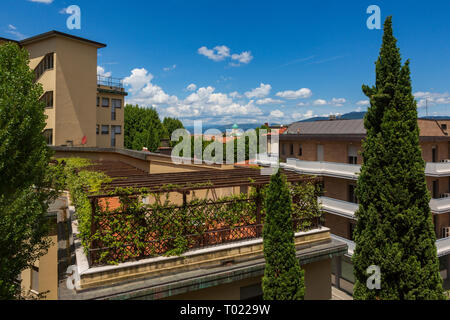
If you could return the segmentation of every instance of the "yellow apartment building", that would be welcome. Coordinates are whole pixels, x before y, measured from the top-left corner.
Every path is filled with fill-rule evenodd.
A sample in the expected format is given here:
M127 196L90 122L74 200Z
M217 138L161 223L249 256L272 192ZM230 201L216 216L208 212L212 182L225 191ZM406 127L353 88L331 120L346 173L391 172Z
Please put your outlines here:
M44 134L49 145L60 146L107 147L123 148L124 98L127 94L124 89L121 80L97 76L97 50L107 46L104 44L57 31L52 31L19 41L0 38L0 42L11 41L28 50L30 57L30 67L35 73L37 82L41 83L44 93L41 98L46 104L47 125Z

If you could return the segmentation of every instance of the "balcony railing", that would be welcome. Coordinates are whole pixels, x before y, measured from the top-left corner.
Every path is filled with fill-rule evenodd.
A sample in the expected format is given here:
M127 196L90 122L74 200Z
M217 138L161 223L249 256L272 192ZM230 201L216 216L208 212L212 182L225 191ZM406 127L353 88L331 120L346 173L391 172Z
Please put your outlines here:
M351 218L354 218L354 214L358 208L358 204L353 203L346 201L331 198L327 197L321 197L317 200L322 204L322 208L324 211ZM450 212L450 197L445 197L447 198L433 199L430 200L430 206L431 212L435 214L439 214L443 213Z
M430 208L432 212L437 214L446 212L450 212L450 197L444 197L446 198L432 199L431 198L430 204Z
M295 159L287 158L286 164L282 164L281 167L288 169L292 169L300 173L326 176L335 177L340 177L352 179L357 179L359 173L361 169L361 165L352 164L318 161L307 161Z
M112 88L116 88L123 89L123 80L118 78L108 77L97 75L97 83L98 85L107 86Z
M450 254L450 237L447 238L439 239L435 242L437 249L437 255L438 257L445 256L449 254ZM340 237L336 235L332 234L331 236L332 238L343 242L347 244L348 248L348 252L347 254L348 256L352 256L354 252L355 248L355 242L345 238Z
M355 219L354 215L359 206L358 204L340 200L327 197L319 197L318 199L319 203L324 211L332 213L343 216L348 218Z
M448 238L437 239L436 244L438 254L439 258L440 256L444 256L450 254L450 237L446 237Z
M448 161L426 163L426 167L425 172L427 176L450 176L450 160L446 160Z
M294 158L288 158L285 163L280 163L281 167L289 170L293 170L303 174L308 174L344 178L356 180L361 169L361 165L343 163L319 161L307 161ZM426 176L431 176L435 177L444 176L450 176L450 160L449 162L427 163L426 164L425 172ZM278 157L274 154L258 154L256 159L258 164L263 165L269 165L277 163Z

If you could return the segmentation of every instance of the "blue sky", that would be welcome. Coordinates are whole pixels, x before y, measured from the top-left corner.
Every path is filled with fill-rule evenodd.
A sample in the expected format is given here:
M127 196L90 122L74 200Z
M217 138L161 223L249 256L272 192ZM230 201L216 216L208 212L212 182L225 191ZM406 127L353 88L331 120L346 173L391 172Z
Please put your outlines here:
M43 0L3 0L0 15L0 37L21 39L54 29L108 44L98 52L99 72L125 79L129 94L127 102L156 107L161 116L179 117L187 125L198 119L219 124L256 122L287 123L313 116L362 111L367 108L367 99L361 91L361 84L373 85L374 80L374 63L377 59L383 30L369 30L366 25L368 5L380 6L382 23L388 14L393 16L394 31L403 59L410 59L414 92L418 101L420 117L425 115L425 99L428 99L428 115L450 115L450 27L448 23L449 1L356 1L171 1ZM78 5L81 9L81 30L68 30L66 26L68 15L64 10L70 5Z

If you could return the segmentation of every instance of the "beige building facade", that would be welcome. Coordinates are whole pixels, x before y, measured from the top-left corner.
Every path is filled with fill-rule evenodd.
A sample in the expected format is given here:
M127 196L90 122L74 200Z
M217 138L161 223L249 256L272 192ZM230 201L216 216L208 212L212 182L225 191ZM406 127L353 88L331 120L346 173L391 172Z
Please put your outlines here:
M107 45L97 42L56 31L52 31L19 41L14 41L6 39L0 39L0 43L7 41L15 42L30 53L30 68L35 71L36 81L42 85L44 93L41 99L46 105L47 124L44 132L48 145L59 146L109 147L123 148L124 97L127 95L120 80L114 80L97 76L97 51ZM105 101L104 105L99 104L98 100Z

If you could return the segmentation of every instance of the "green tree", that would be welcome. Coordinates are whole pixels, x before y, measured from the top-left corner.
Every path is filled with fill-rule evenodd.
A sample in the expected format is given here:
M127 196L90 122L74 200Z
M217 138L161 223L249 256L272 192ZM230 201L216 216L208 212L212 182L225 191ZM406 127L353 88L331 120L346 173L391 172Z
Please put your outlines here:
M168 136L168 132L161 122L157 111L153 108L142 108L137 105L131 105L127 104L124 109L124 145L126 149L140 150L144 147L147 147L149 151L155 152L160 145L161 139Z
M416 103L412 94L409 65L409 60L402 67L400 53L393 35L391 17L388 17L384 25L384 35L379 58L376 64L376 83L374 87L363 86L363 91L370 99L370 106L364 120L367 136L364 142L362 155L364 160L358 181L357 194L360 204L356 216L358 220L354 237L356 244L353 260L356 280L354 291L354 299L443 299L443 289L439 271L432 217L429 206L430 195L427 189L424 172L425 164L422 158L419 142L419 133ZM369 276L366 271L370 265L379 266L381 273L381 288L370 290L366 284Z
M177 119L168 117L165 117L163 121L163 124L168 134L167 138L170 140L173 132L178 129L183 129L184 127L181 121Z
M296 252L294 242L294 234L292 220L292 202L290 192L286 182L286 178L278 171L271 179L269 186L265 194L265 202L266 214L263 232L264 255L266 263L265 270L262 282L263 295L265 300L303 300L305 289L304 282L304 272L301 268L299 262L296 257Z
M28 52L12 42L0 45L0 201L0 298L5 299L17 298L20 291L20 284L17 278L22 271L33 264L47 250L49 243L45 237L48 231L48 224L46 220L47 205L52 193L49 188L50 184L49 175L50 169L48 165L51 153L42 134L45 124L44 103L38 101L43 92L42 87L34 82L34 72L28 68L29 59Z

